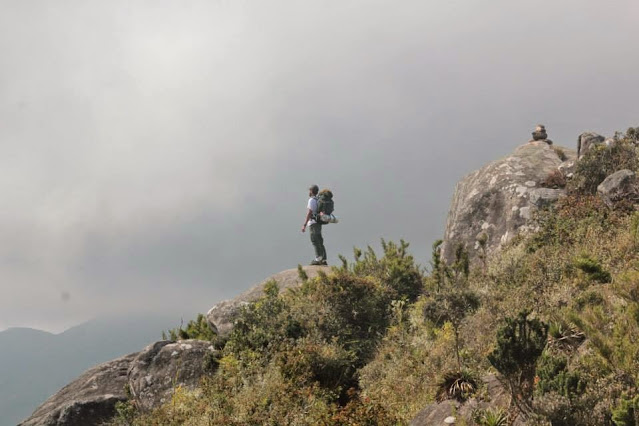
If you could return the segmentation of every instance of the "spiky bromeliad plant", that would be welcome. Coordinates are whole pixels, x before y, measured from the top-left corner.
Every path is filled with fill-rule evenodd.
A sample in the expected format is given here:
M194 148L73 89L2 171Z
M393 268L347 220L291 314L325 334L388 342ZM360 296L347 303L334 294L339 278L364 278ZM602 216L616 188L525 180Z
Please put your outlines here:
M477 391L478 387L478 381L474 374L468 370L463 370L459 371L450 371L444 374L443 378L438 384L438 388L436 398L439 402L448 399L454 399L461 402L465 401Z
M508 426L508 414L505 410L498 408L495 409L489 408L484 410L478 410L474 416L474 420L478 425L483 426Z

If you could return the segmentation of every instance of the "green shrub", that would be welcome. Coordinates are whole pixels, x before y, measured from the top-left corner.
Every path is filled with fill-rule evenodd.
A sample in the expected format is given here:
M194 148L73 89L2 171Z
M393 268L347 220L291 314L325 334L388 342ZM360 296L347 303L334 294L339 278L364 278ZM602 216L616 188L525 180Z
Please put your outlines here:
M441 260L441 245L443 244L443 240L440 239L435 241L432 246L432 251L430 264L431 266L431 273L430 278L434 285L436 291L438 291L444 286L445 282L446 271L446 267L445 263Z
M130 425L133 421L138 412L135 406L132 402L128 401L123 402L118 400L115 405L115 416L112 421L114 425Z
M217 337L208 322L205 315L201 314L198 314L196 319L188 322L186 328L179 327L168 331L169 340L176 340L195 339L212 341L216 339ZM164 331L162 334L165 341L167 336Z
M621 274L613 285L613 288L616 294L624 299L631 304L639 304L639 271L633 269Z
M609 147L602 144L593 147L578 161L574 175L568 186L570 191L581 194L596 194L597 187L606 177L615 172L624 169L635 171L638 165L637 155L634 145L625 140L621 140Z
M570 399L584 393L587 384L581 378L579 372L568 372L567 359L564 357L556 357L545 353L539 360L537 366L536 375L538 379L536 390L542 395L552 391Z
M425 305L423 309L424 317L438 326L441 326L448 321L453 327L455 338L455 345L456 355L459 371L462 368L460 356L460 340L459 331L462 323L465 317L479 308L480 304L480 300L476 293L469 290L459 290L455 289L436 293Z
M485 409L477 410L473 417L474 421L480 426L508 426L508 414L505 410L498 408L489 408Z
M239 312L232 331L225 346L225 351L236 355L241 359L244 352L248 354L255 352L264 356L263 362L268 361L274 353L279 350L280 345L291 339L295 339L304 335L305 331L294 317L290 313L290 305L279 294L278 285L274 280L266 284L264 290L264 296L255 302L242 307Z
M624 397L620 399L618 405L612 409L612 419L615 425L616 426L636 426L639 422L639 396L632 398Z
M605 301L604 297L600 293L596 291L586 291L576 297L573 304L576 309L580 311L588 306L595 306L602 305Z
M534 406L535 411L530 417L537 422L529 422L534 425L569 426L599 426L603 424L609 425L609 421L604 423L593 412L593 404L586 405L582 404L576 404L569 399L555 392L549 392L537 397Z
M582 254L574 260L574 266L578 269L584 272L588 277L594 281L601 283L609 283L612 279L611 275L608 271L604 270L603 266L595 259L586 254Z
M373 277L362 277L346 271L337 271L329 276L323 275L304 284L299 294L302 299L296 305L295 315L303 326L327 341L335 341L344 346L345 350L352 351L356 356L360 366L373 355L376 347L390 321L391 309L391 302L397 294L394 290L386 286Z
M456 285L462 284L464 281L468 279L470 271L470 261L468 252L462 243L459 243L455 249L455 260L450 267L451 270L455 279L453 284Z
M410 244L401 239L399 244L382 240L383 256L379 259L371 246L364 252L355 248L355 262L349 266L346 260L342 258L344 265L343 271L347 270L360 277L375 277L392 292L388 295L393 299L405 299L413 303L423 291L423 274L413 257L407 250Z
M315 342L305 339L280 351L275 359L284 377L299 385L317 383L325 389L339 393L357 384L354 378L356 359L353 353L347 351L339 345Z
M523 311L515 318L505 318L505 324L497 331L497 346L488 357L489 362L505 377L514 402L521 411L525 413L530 412L536 364L546 345L548 330L548 326L537 319L528 319L530 312Z

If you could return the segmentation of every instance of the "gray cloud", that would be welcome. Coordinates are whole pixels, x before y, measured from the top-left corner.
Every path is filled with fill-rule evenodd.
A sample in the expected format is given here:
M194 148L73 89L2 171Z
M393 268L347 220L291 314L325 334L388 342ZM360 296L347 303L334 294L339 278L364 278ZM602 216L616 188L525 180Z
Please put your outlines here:
M608 134L639 122L635 91L639 61L634 51L639 34L635 21L639 6L630 0L606 4L594 1L536 2L420 1L272 2L63 1L14 1L0 5L0 134L3 206L0 213L0 327L30 324L54 330L97 314L161 309L181 313L203 311L218 300L236 294L269 274L310 261L312 250L307 236L300 233L307 185L314 183L333 188L341 224L325 228L330 260L335 264L337 253L350 254L353 246L377 245L380 238L409 240L420 263L427 264L430 243L441 235L454 183L464 174L526 142L535 123L543 122L557 144L573 147L580 131L592 130Z

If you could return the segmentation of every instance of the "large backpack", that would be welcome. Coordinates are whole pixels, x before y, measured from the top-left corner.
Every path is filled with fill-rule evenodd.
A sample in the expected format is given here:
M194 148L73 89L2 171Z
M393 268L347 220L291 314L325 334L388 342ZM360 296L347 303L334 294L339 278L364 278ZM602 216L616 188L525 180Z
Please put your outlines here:
M333 214L334 208L333 195L331 191L327 189L322 189L324 190L320 191L317 197L318 203L318 221L323 224L333 223L337 223L337 220Z

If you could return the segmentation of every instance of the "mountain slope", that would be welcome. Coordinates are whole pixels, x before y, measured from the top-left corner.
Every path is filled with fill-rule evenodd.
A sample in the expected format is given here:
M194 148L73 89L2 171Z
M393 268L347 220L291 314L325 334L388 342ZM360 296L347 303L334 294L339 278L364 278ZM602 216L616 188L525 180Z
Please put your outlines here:
M0 333L0 426L13 426L31 414L36 407L52 394L91 366L139 350L147 344L160 338L162 330L172 328L179 324L179 318L161 315L138 317L98 318L71 328L58 335L27 328L11 328Z

